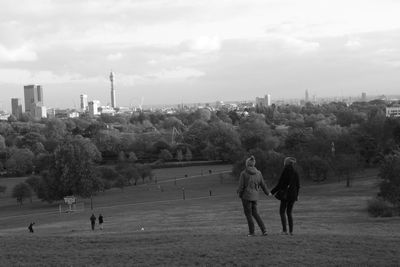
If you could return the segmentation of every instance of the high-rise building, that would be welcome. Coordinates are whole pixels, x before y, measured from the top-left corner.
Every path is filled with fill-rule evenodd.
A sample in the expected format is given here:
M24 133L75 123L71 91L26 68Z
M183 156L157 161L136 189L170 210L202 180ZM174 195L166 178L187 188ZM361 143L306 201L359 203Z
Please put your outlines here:
M83 112L87 110L88 108L88 102L87 95L85 94L81 94L80 97L80 108L82 112L83 110Z
M267 106L271 106L271 95L270 94L266 94L265 97L265 101Z
M24 86L24 92L25 108L25 112L29 112L30 113L34 112L36 106L42 106L43 104L43 93L42 86L38 85L28 85Z
M271 106L271 96L270 94L266 94L264 98L260 97L256 97L256 104L257 106L261 106L266 107Z
M116 108L116 100L115 96L114 79L114 73L112 72L110 73L111 89L111 106L112 108Z
M43 89L41 85L25 85L24 88L25 110L25 112L26 112L31 114L33 118L38 119L45 117L47 113L45 108L43 104Z
M305 92L305 101L306 103L309 102L309 94L307 89Z
M366 99L367 97L365 92L362 92L361 99L363 102L366 102Z
M22 106L21 99L19 98L13 98L11 99L12 115L13 115L18 119L20 119L22 114Z
M89 114L92 116L99 115L100 113L98 109L99 109L100 105L100 101L96 100L93 100L88 103L89 109Z

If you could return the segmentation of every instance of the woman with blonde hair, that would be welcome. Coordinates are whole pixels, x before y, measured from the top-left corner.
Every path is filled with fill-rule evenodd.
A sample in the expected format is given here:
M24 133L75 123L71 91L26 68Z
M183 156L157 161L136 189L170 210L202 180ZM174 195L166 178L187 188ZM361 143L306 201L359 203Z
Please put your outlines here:
M253 221L253 217L255 219L263 235L267 235L266 228L258 212L257 206L257 202L259 198L259 193L261 190L268 196L272 195L267 188L262 175L260 171L256 169L255 165L256 161L253 155L246 160L246 165L245 169L241 172L239 180L239 186L237 192L242 201L244 212L247 220L249 231L248 236L255 236L255 226Z

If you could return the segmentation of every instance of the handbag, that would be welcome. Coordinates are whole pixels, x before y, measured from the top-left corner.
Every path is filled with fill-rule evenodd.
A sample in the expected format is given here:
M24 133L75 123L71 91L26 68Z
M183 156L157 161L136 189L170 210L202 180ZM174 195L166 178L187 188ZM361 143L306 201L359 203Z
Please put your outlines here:
M287 189L282 189L278 191L276 191L278 192L274 195L276 199L283 201L287 199L287 193L288 195Z

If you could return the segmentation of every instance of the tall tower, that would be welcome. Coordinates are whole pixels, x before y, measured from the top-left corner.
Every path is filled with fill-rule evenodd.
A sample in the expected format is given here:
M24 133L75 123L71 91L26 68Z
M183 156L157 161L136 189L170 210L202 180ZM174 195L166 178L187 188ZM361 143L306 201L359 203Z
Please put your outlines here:
M83 112L87 110L88 106L88 102L87 95L85 94L81 94L80 97L80 108L82 112L83 110Z
M33 112L36 106L42 106L43 104L43 93L42 86L38 85L25 85L24 88L25 108L25 112Z
M309 94L307 89L305 92L305 101L306 103L309 102Z
M111 89L111 104L112 108L116 108L115 90L114 87L114 73L112 72L110 73Z
M270 94L266 94L265 97L265 105L267 106L271 106L271 95Z
M12 98L11 101L12 110L12 114L18 119L20 119L22 114L22 108L21 99L17 98Z

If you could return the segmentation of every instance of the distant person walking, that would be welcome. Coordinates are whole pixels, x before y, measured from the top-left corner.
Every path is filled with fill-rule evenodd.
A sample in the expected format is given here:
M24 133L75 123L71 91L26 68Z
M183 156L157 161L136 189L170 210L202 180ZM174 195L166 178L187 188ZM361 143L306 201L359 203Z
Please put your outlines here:
M102 214L99 214L98 220L99 222L99 226L100 230L103 230L103 222L104 222Z
M252 156L246 160L246 164L245 169L241 172L239 182L239 186L237 192L242 201L245 216L247 220L249 231L248 236L255 236L255 228L253 220L253 216L256 221L258 225L261 230L263 235L267 235L266 228L258 212L257 206L257 202L259 198L259 191L262 189L266 195L270 196L271 194L268 190L265 183L260 171L256 169L255 164L256 162L254 156Z
M293 233L293 221L292 212L295 201L297 201L300 187L299 176L295 168L296 159L292 157L286 157L284 160L284 168L281 175L278 184L270 192L275 195L276 198L280 200L280 214L282 226L282 234L286 235L288 234L287 230L286 215L289 226L289 234L292 235Z
M92 232L95 228L96 218L94 214L92 214L90 218Z
M35 223L33 222L31 222L28 227L30 233L34 233L33 226Z

